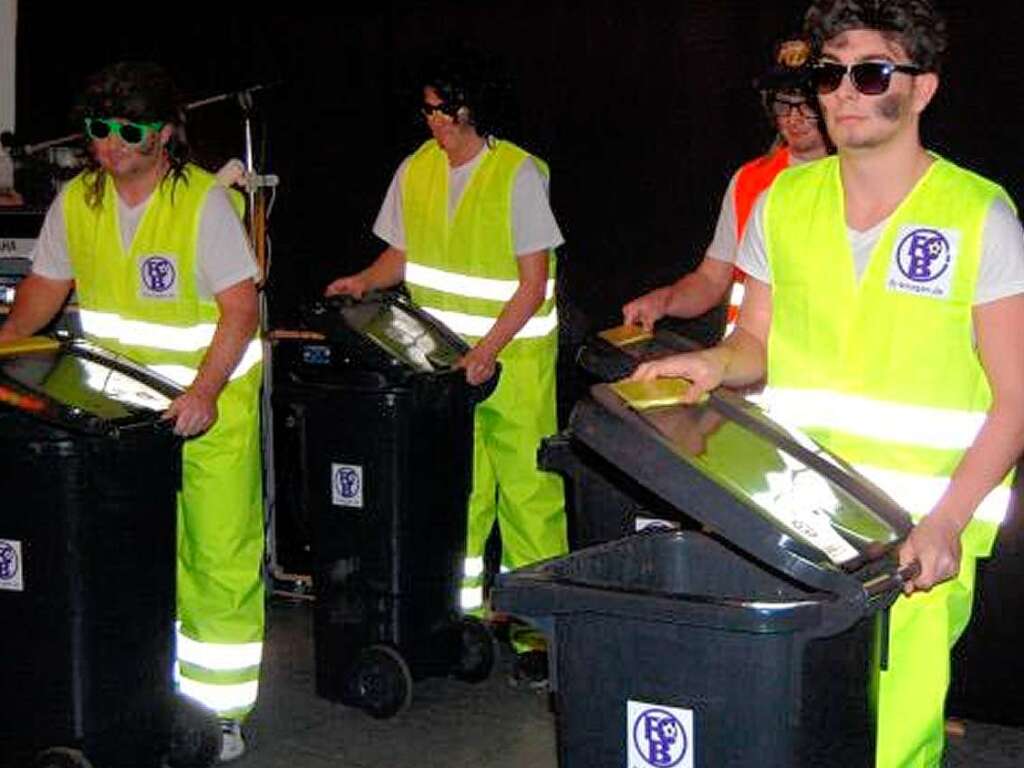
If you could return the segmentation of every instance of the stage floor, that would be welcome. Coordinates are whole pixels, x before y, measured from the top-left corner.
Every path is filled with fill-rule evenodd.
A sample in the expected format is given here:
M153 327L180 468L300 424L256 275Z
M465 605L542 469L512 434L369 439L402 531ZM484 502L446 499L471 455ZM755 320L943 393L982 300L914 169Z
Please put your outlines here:
M476 686L449 679L430 679L417 683L411 708L392 720L377 721L358 711L317 698L313 693L312 602L274 597L268 613L268 635L260 702L246 726L250 752L236 764L241 768L435 768L557 768L554 719L545 695L512 687L508 681L512 653L503 645L501 661L489 680ZM966 736L950 740L945 768L1018 768L1024 764L1024 730L970 722L966 724Z

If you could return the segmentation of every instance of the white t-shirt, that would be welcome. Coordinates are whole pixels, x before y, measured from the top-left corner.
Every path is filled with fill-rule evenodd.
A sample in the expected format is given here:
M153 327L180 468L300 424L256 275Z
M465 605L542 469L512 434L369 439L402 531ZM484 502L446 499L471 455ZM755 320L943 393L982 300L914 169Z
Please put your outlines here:
M208 194L201 214L196 256L196 272L197 290L200 298L208 299L239 282L257 277L257 268L245 230L229 199L227 191L215 186ZM36 274L55 280L68 280L74 278L68 247L67 231L63 213L65 192L62 192L50 207L31 257L33 262L32 271ZM131 208L117 195L118 215L123 247L128 251L139 224L151 198Z
M512 192L512 223L514 251L518 256L554 248L565 242L549 204L547 179L532 158L521 164L515 179ZM373 228L374 234L398 250L405 251L407 246L403 219L400 180L411 158L407 156L393 176ZM449 219L453 218L459 201L473 171L491 150L486 146L470 161L456 168L449 167Z
M982 251L974 299L975 306L1024 292L1024 230L1012 209L1002 199L995 199L988 211L982 236ZM764 283L771 284L771 275L766 252L763 221L766 195L762 193L757 199L739 249L738 267L752 277ZM887 218L864 232L847 227L858 281L862 277L872 253L888 222Z

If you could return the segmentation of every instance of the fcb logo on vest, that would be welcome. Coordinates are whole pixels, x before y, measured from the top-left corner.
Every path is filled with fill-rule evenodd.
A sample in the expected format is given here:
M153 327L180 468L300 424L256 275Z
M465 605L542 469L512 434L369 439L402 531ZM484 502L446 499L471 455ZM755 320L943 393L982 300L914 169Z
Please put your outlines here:
M172 299L178 297L178 272L174 258L166 255L151 255L142 260L140 266L140 292L143 297L162 299Z
M900 229L896 241L896 246L891 260L887 286L892 291L943 298L948 296L955 261L958 250L960 235L958 230L945 230L916 226L905 226Z

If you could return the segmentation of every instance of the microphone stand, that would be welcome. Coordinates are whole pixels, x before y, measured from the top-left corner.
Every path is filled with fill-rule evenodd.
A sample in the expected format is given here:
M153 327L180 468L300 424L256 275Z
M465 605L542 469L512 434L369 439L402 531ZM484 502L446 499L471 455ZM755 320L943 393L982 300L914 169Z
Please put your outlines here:
M266 285L270 269L269 242L267 235L267 216L269 211L264 190L274 190L280 181L277 175L262 175L256 161L257 155L253 138L254 94L271 86L257 85L250 88L209 97L186 105L186 111L234 98L242 111L244 184L246 200L246 225L256 260L258 272L257 279L259 324L263 348L263 359L261 401L261 441L263 461L263 507L265 529L266 567L264 576L269 590L273 591L278 582L292 584L290 592L301 594L308 590L308 577L284 572L277 559L276 498L272 396L273 392L272 347L269 331L269 309Z
M259 84L239 91L223 93L192 102L185 106L185 112L235 98L242 112L244 166L245 174L244 178L246 201L246 224L258 267L257 287L262 290L269 276L269 262L267 236L267 207L263 190L275 188L280 181L276 175L262 175L257 170L252 125L255 106L253 94L277 84L266 85ZM261 306L261 329L266 330L266 316L265 307Z

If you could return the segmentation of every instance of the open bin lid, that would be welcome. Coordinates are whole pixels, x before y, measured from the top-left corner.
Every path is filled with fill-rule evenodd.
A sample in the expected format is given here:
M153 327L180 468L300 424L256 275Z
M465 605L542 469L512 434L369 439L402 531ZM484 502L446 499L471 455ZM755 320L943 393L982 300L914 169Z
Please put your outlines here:
M360 301L349 297L336 297L316 302L304 308L304 320L309 327L340 348L341 354L352 358L358 365L385 372L398 367L413 373L427 373L451 370L469 348L464 341L398 292L371 292Z
M7 409L28 414L42 422L75 432L113 436L124 430L156 424L173 399L182 393L181 388L152 371L122 356L80 339L58 341L47 337L36 337L22 342L0 345L0 410Z
M897 566L892 553L912 527L911 517L892 500L842 461L796 430L789 429L769 419L758 406L727 390L718 390L702 404L657 407L639 412L630 408L608 384L599 384L577 405L570 422L570 434L679 509L764 564L807 585L838 594L863 596L866 586L889 582Z

